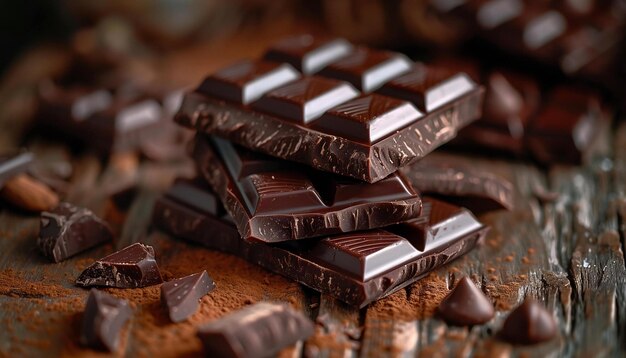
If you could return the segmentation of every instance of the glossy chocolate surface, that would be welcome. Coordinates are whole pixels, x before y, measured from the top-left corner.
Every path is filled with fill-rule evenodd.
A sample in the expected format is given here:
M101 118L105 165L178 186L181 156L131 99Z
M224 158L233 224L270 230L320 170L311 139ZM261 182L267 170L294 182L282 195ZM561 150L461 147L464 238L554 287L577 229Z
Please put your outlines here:
M47 257L54 262L60 262L72 256L96 246L112 240L113 234L109 225L103 220L98 217L89 209L77 207L69 203L61 202L59 206L49 212L45 211L41 213L40 224L40 231L37 241L37 245L42 253Z
M185 277L179 278L166 282L161 285L161 298L167 308L170 319L174 322L180 322L185 320L198 310L200 299L215 289L215 283L205 270Z
M307 55L318 51L325 52L327 42L295 38L287 41L279 57L274 49L270 50L264 60L241 62L207 77L197 90L187 94L175 119L178 123L204 133L216 135L253 150L280 158L303 163L317 169L347 176L370 182L381 180L401 167L424 156L456 135L457 131L480 116L483 89L463 74L434 72L428 70L422 65L409 62L403 55L359 47L338 59L328 55L330 59L316 75L298 78L298 74L284 69L293 67L285 63L269 62L267 57L284 60L301 68ZM252 96L246 97L244 93L251 82L259 82ZM292 73L273 81L270 74L277 71Z
M528 297L521 305L511 312L504 322L499 334L501 338L511 343L527 345L536 344L548 341L556 337L558 332L555 320L551 313L540 303Z
M139 243L135 243L119 251L98 260L84 270L76 281L76 285L85 287L96 286L106 287L129 288L144 287L161 283L163 281L155 259L154 249L150 246Z
M307 338L314 333L314 323L300 312L284 305L266 302L259 302L228 315L218 320L199 327L197 334L205 349L207 356L246 358L244 357L268 357L276 355L280 350Z
M201 135L196 138L194 157L200 172L224 202L226 209L233 217L241 235L245 238L269 242L277 242L380 227L408 220L418 216L421 209L421 199L401 175L393 174L381 181L371 184L322 173L265 155L254 153L216 137L206 137Z
M466 253L484 236L488 228L478 222L468 210L429 198L424 204L424 209L420 217L410 222L391 226L387 228L333 236L319 239L290 241L272 245L247 241L240 238L234 225L225 218L221 219L193 208L182 202L178 203L160 200L155 208L153 223L161 229L179 238L199 243L203 246L233 254L352 305L362 307L418 280L429 272ZM221 235L216 235L210 228L219 226Z
M291 65L299 71L307 75L315 73L332 63L346 56L353 51L353 46L347 41L343 39L329 39L317 38L308 34L292 36L279 41L270 47L264 56L265 59L277 62L283 62Z
M467 326L483 324L491 320L495 316L495 311L492 303L478 287L467 277L462 277L448 295L442 301L438 307L438 313L447 323L462 326Z

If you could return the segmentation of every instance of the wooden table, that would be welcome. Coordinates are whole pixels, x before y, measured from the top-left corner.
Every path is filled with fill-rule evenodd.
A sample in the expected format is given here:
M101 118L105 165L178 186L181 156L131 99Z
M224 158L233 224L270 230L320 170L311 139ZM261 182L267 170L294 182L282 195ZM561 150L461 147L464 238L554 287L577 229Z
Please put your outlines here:
M201 346L195 335L195 327L258 300L285 301L309 315L317 324L315 336L283 352L280 356L355 357L408 356L501 357L514 356L532 357L549 356L581 357L594 356L624 356L626 352L626 268L623 254L626 234L626 122L612 132L606 145L607 153L580 167L557 166L544 171L530 163L472 158L477 168L504 175L517 187L515 211L490 213L479 218L492 227L484 245L420 281L360 311L236 258L191 245L150 229L150 219L153 202L179 172L190 170L186 162L162 163L142 161L130 171L125 163L134 162L133 155L118 156L105 161L90 153L71 154L63 144L32 138L26 144L44 160L63 158L73 164L74 173L66 200L88 207L117 225L118 232L114 245L105 245L58 264L49 263L37 252L38 217L3 207L0 212L0 356L91 356L99 353L81 347L78 342L80 319L88 291L72 285L79 273L95 259L137 241L153 245L166 280L206 269L217 283L217 290L202 299L200 310L187 323L171 324L160 302L158 286L131 290L107 289L110 293L129 299L135 311L134 317L123 332L119 356L193 356L201 354ZM494 338L505 317L527 296L539 298L554 315L559 325L559 338L547 343L530 347L512 346ZM490 323L472 328L450 327L434 316L436 306L457 279L469 275L494 302L498 313ZM0 88L0 149L18 146L32 105L32 88L21 87L14 82ZM138 183L140 190L128 211L123 213L111 209L108 197L115 183L126 174ZM555 201L545 200L545 191L559 193ZM450 154L434 153L443 159Z

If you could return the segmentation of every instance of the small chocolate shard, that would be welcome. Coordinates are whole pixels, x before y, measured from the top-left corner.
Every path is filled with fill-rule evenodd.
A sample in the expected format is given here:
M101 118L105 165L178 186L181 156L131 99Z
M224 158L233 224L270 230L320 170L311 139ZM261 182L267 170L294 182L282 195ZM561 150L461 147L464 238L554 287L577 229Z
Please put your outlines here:
M215 283L205 270L188 276L176 279L163 283L161 287L161 295L162 301L167 306L170 319L174 322L179 322L183 321L196 312L199 304L199 300L210 292L215 289Z
M112 240L113 236L111 229L107 223L98 217L89 209L78 207L66 202L62 202L54 209L50 211L45 211L41 213L40 225L40 232L37 241L37 245L43 254L54 262L59 262L79 253L108 241Z
M282 349L312 335L314 331L314 324L301 313L283 305L265 302L261 302L244 308L217 321L208 324L200 328L197 333L208 355L216 357L266 357L275 355Z
M516 344L530 345L545 342L551 340L556 336L557 332L556 324L553 316L539 303L533 299L527 298L521 305L511 312L505 321L499 334L501 338L511 343Z
M438 310L439 314L447 323L460 326L467 326L483 324L492 319L495 313L493 305L480 289L467 277L463 277L439 305Z
M150 246L139 243L135 243L121 250L103 258L97 261L83 271L76 281L76 285L85 287L94 286L98 286L124 288L131 288L144 287L164 282L163 281L155 259L154 249Z
M132 314L132 310L127 300L119 299L104 292L92 289L88 297L83 317L81 333L80 339L82 344L93 348L112 352L116 351L119 344L119 332Z

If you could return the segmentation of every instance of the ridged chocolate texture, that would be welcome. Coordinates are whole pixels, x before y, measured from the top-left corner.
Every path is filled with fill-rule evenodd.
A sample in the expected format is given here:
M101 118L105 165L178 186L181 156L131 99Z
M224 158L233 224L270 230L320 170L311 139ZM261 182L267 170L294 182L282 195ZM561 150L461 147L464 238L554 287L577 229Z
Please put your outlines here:
M131 288L144 287L161 283L163 281L155 259L154 249L150 246L139 243L135 243L119 251L98 260L84 270L76 281L76 285L86 287L93 286L127 288Z
M500 209L512 210L514 206L514 192L513 185L505 179L491 173L472 169L470 161L454 160L450 158L425 158L424 160L401 169L401 171L414 188L425 194L436 195L445 198L445 200L467 208L476 213Z
M16 175L27 171L34 158L33 154L29 152L9 152L5 153L0 153L0 189L7 180L10 179Z
M230 314L216 321L207 324L199 328L197 334L203 344L207 356L216 357L233 357L240 358L267 357L275 355L281 350L299 341L307 338L314 333L314 324L302 314L285 305L266 302L260 302Z
M199 300L210 292L215 289L215 283L205 270L204 271L166 282L161 285L161 298L168 310L170 319L174 322L179 322L183 321L196 312L199 305Z
M41 213L40 224L40 231L37 241L37 245L42 253L48 258L54 262L59 262L79 253L113 239L113 234L109 225L88 209L77 207L69 203L62 202L54 209L48 212L45 211Z
M132 314L132 310L128 301L117 298L104 292L92 289L88 297L83 315L80 336L81 343L90 347L111 352L115 352L119 345L119 335L121 330Z
M381 181L371 184L318 172L298 165L249 151L219 138L200 135L196 138L194 155L199 171L219 195L227 210L233 217L240 233L244 238L268 242L278 242L381 227L411 219L419 215L422 200L401 175L393 174Z
M288 63L304 74L309 75L317 72L332 63L346 56L353 51L353 46L345 40L341 39L327 39L317 38L308 34L303 34L285 38L271 46L265 54L264 58L271 61Z
M390 52L348 47L350 52L339 57L328 55L328 41L293 39L290 45L277 45L270 50L265 59L254 62L243 62L248 70L242 72L243 81L230 78L228 89L223 84L225 76L243 65L239 63L208 76L196 91L186 94L182 106L175 119L180 124L207 134L214 134L256 151L280 158L303 163L316 169L352 177L369 182L381 180L401 167L421 158L456 135L457 131L480 116L483 89L461 73L438 77L429 75L412 78L412 86L395 88L393 83L425 67L410 62L402 55ZM300 68L311 53L324 53L328 59L317 73L297 79L286 76L280 81L271 82L261 75L259 81L266 81L262 91L255 92L254 100L244 100L232 93L242 93L250 79L248 73L265 73L270 63L268 59L286 61ZM275 62L272 68L293 68L287 64ZM374 110L388 107L389 111ZM387 96L380 96L373 91Z
M272 245L247 241L240 238L234 225L226 218L221 219L181 202L175 202L161 198L155 208L153 218L154 225L175 236L241 257L264 268L292 279L314 289L352 305L362 307L416 281L425 275L471 250L489 229L478 222L468 210L428 198L424 205L425 209L420 217L409 223L395 225L387 228L333 236L315 240L290 241ZM219 227L219 236L215 232L215 227Z
M40 91L39 106L36 125L42 129L84 144L89 147L105 153L137 149L143 141L150 140L151 136L159 132L163 119L167 117L167 109L162 106L163 99L139 93L130 95L121 90L115 92L105 89L97 89L82 87L62 88L54 86L46 86Z

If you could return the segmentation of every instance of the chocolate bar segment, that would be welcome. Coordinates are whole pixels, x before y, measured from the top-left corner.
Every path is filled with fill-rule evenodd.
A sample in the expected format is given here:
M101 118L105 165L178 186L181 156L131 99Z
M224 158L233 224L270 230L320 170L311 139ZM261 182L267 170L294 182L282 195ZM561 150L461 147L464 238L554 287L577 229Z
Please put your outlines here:
M206 271L202 271L185 277L179 278L166 282L161 285L161 294L162 300L167 307L170 319L174 322L179 322L183 321L196 312L199 305L199 300L210 292L215 289L215 284Z
M267 357L276 355L280 350L307 338L314 333L314 324L302 314L284 305L266 302L260 302L230 314L219 320L205 325L199 328L197 333L208 355L223 357Z
M29 152L15 152L11 153L6 153L0 154L0 189L6 181L11 178L17 175L26 171L34 160L33 154Z
M209 138L201 135L196 138L194 157L200 172L218 194L228 211L233 217L242 237L267 242L277 242L380 227L408 220L418 216L422 205L420 197L400 175L394 174L374 184L370 184L320 173L305 167L300 167L266 156L256 154L217 137Z
M426 208L420 217L409 223L398 224L387 228L333 236L321 239L289 241L271 245L243 240L237 234L236 228L227 220L194 209L184 203L159 200L154 213L154 223L163 230L182 239L188 240L241 257L264 268L282 275L355 306L362 307L416 281L433 270L470 251L489 229L478 222L468 210L429 198L424 204ZM216 235L209 228L220 226L221 235Z
M353 47L350 43L343 39L327 39L317 38L309 34L304 34L286 38L274 44L265 54L264 58L272 61L288 63L305 75L309 75L317 72L329 64L334 62L344 57L353 51Z
M119 335L121 330L132 314L132 310L127 300L119 299L111 295L96 289L91 289L83 315L80 337L81 343L90 347L111 352L115 352L119 345Z
M59 262L86 250L113 239L113 234L109 225L88 209L77 207L69 203L63 202L59 204L60 205L49 212L45 211L41 213L40 226L40 232L37 241L37 245L42 253L54 262Z
M105 257L97 261L85 269L77 279L76 284L83 287L97 286L106 287L131 288L144 287L161 283L163 281L155 259L154 249L150 246L136 243Z
M260 76L259 81L265 83L256 100L238 100L253 70L242 71L242 80L231 79L227 89L219 79L222 71L208 77L196 91L186 94L175 122L207 134L214 134L250 149L280 158L302 163L317 169L372 182L383 179L401 167L418 160L455 136L458 130L479 117L483 90L466 76L461 74L436 75L422 65L410 63L404 56L395 53L358 48L328 65L314 75L297 80L289 76L281 83ZM252 68L270 66L266 59L255 62L245 62ZM395 87L394 80L409 75L410 85L404 86L402 81ZM352 88L342 81L347 81L361 92L353 92ZM379 94L395 98L383 101ZM271 62L272 68L281 68L279 63ZM409 100L418 109L400 100ZM369 98L368 92L378 91Z

